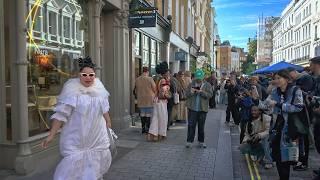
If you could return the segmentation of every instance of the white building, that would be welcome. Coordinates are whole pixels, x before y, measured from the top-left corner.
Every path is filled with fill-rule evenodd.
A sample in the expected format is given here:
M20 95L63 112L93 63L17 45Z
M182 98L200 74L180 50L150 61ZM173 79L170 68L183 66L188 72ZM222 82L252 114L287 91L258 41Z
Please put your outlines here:
M231 52L231 71L236 71L236 72L240 71L240 56L239 52L234 49L232 49Z
M318 30L317 25L318 21L315 20L316 14L318 14L318 0L306 0L302 1L292 0L288 6L283 11L280 18L273 27L273 64L283 60L304 66L308 65L308 60L315 56L315 48L318 46L315 41L317 37L317 32Z

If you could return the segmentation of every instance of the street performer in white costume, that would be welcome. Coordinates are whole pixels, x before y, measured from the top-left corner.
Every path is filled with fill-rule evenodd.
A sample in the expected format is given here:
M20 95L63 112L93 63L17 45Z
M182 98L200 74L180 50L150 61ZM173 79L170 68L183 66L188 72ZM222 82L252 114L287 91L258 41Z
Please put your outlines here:
M55 108L55 113L50 117L53 121L49 136L42 142L42 147L47 148L49 143L53 140L55 135L62 125L63 125L60 137L60 151L63 158L57 167L54 176L54 180L93 180L102 179L104 174L107 172L111 164L112 157L109 148L110 145L106 127L111 128L111 122L108 111L110 107L109 105L108 98L109 94L99 79L95 77L94 65L89 57L83 59L79 58L79 63L80 69L79 78L70 79L65 83L61 93L58 98L58 102Z

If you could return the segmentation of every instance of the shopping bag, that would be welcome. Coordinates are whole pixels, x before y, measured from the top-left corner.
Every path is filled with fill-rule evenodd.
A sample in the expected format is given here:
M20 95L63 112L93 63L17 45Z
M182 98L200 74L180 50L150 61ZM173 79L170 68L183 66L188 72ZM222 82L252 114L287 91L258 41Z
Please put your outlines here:
M179 104L180 99L179 98L179 94L178 93L174 93L174 104Z
M117 136L111 128L107 128L108 138L109 136L110 147L109 147L111 154L113 160L116 157L117 153L116 141L118 137Z

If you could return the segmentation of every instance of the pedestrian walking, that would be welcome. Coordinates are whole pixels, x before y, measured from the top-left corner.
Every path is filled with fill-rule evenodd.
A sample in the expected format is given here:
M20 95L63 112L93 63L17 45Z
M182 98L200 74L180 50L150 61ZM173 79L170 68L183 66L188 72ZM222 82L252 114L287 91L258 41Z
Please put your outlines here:
M209 105L209 100L212 96L212 94L213 94L211 85L208 82L204 81L204 73L202 70L198 69L195 73L194 79L187 89L187 97L188 119L188 124L187 143L185 147L190 148L194 140L196 127L198 126L198 137L199 147L206 148L206 144L204 142L205 136L204 127Z
M108 99L109 94L99 79L95 78L95 66L89 57L83 59L79 59L80 72L78 78L71 79L66 82L58 98L58 102L55 108L55 113L50 117L53 121L49 135L42 143L42 148L47 148L49 143L51 142L59 129L63 125L60 137L60 152L63 158L58 165L54 174L54 180L75 180L79 179L84 180L94 180L101 179L108 170L111 164L111 154L109 149L110 143L108 136L107 128L111 128L111 122L108 111L110 107Z
M135 86L135 93L137 96L137 105L140 110L140 114L142 130L142 133L148 133L150 127L150 123L153 111L153 101L155 97L156 90L156 86L154 81L151 76L150 78L149 75L149 71L148 67L143 67L143 72L141 76L136 79Z

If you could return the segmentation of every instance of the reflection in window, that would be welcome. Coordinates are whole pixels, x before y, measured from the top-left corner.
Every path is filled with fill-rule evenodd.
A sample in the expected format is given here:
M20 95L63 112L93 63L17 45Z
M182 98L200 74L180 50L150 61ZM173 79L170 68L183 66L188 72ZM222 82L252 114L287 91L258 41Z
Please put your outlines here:
M147 66L148 68L149 64L149 37L145 36L143 36L143 66Z
M79 41L83 40L82 39L81 33L82 35L82 33L80 29L80 21L76 21L76 39Z
M134 33L135 41L135 54L137 55L141 55L140 52L140 32L135 31Z
M49 12L49 33L53 35L56 35L57 33L57 27L56 29L57 25L57 14L54 12Z
M71 32L70 34L71 26L71 19L68 17L64 17L63 22L64 23L63 26L63 34L65 38L70 38L70 36Z

